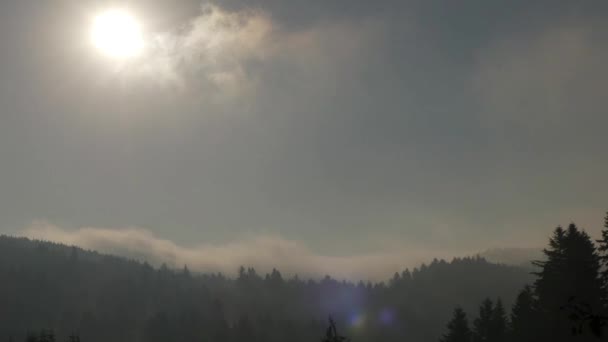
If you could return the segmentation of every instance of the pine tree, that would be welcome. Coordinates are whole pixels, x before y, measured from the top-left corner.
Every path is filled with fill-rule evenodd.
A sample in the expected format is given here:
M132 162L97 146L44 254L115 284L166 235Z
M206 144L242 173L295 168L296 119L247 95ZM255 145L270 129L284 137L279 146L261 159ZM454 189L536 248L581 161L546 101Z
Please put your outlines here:
M549 305L557 302L548 297L555 297L554 292L555 292L554 285L558 283L560 274L559 273L560 265L564 265L564 250L565 230L559 225L554 231L553 235L549 241L549 248L542 250L548 260L544 261L533 261L534 265L542 269L538 272L533 273L539 278L535 282L535 292L543 295L538 299L544 302L538 306L545 308Z
M506 340L507 320L506 313L500 297L496 302L496 303L492 312L490 323L488 340L492 342L503 342Z
M401 281L401 277L399 273L397 272L395 272L393 277L390 282L390 286L395 287L395 286L399 286Z
M532 287L526 285L523 290L517 296L515 304L513 305L510 317L509 334L509 341L514 342L529 342L538 341L536 334L538 328L537 323L537 318L535 308L535 301Z
M573 334L581 331L573 331L572 312L567 308L567 304L573 300L582 303L594 312L599 312L603 298L602 283L600 277L600 258L590 237L585 232L578 229L575 224L570 224L567 230L558 227L550 240L549 248L544 250L547 260L542 262L536 262L535 265L540 266L541 270L537 272L538 278L535 283L535 293L538 300L538 306L542 319L539 323L542 340L563 341L570 339Z
M472 333L469 327L468 320L464 311L458 306L454 311L452 320L447 324L448 331L440 340L440 342L470 342L472 337Z
M492 321L494 309L493 302L488 298L482 302L479 311L479 316L474 321L473 338L473 342L491 342L491 331Z
M604 228L602 231L602 238L596 241L599 243L598 250L600 252L600 256L601 262L603 266L602 278L604 287L608 292L608 213L607 211L604 221Z
M191 276L191 274L187 265L185 264L182 270L182 276L185 278L190 278Z

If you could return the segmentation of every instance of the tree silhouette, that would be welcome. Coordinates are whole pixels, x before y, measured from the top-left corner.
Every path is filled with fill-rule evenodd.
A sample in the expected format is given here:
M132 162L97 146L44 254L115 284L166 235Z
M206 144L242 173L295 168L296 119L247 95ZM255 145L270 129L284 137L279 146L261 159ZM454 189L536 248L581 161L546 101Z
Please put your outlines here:
M487 297L482 303L479 309L479 316L474 320L473 325L473 342L491 342L492 333L491 331L493 323L493 317L494 309L493 302Z
M532 287L527 285L518 295L512 309L510 317L509 336L509 341L516 342L529 342L538 341L537 334L538 327L536 323L537 317L535 306L536 305Z
M488 336L488 340L494 342L503 342L506 340L507 320L506 313L504 307L500 298L498 298L495 305L491 316L489 329Z
M606 291L608 291L608 213L607 211L604 221L604 228L601 233L603 237L599 240L597 240L598 244L598 251L601 253L600 258L602 265L603 265L602 278L604 285ZM608 303L604 304L608 305Z
M325 336L322 340L322 342L349 342L350 340L342 335L338 334L335 322L330 316L329 318L329 326L327 327Z
M602 338L604 334L603 333L604 328L608 325L608 317L604 315L594 312L592 306L587 303L577 301L576 297L571 297L566 305L561 308L566 311L570 320L575 323L572 327L572 331L574 335L583 335L587 330L597 338Z
M560 341L568 341L571 336L570 332L583 333L577 324L573 327L571 315L564 311L564 303L568 303L569 298L575 297L581 303L588 303L590 312L601 312L604 294L600 277L600 258L592 241L586 233L578 229L575 224L570 224L566 231L559 226L550 240L549 248L543 250L548 260L534 263L542 269L535 274L539 277L535 283L535 294L538 299L539 317L539 326L543 340Z
M453 316L447 326L448 331L440 340L440 342L470 342L472 337L472 333L469 327L468 320L465 313L462 308L458 307L454 309Z

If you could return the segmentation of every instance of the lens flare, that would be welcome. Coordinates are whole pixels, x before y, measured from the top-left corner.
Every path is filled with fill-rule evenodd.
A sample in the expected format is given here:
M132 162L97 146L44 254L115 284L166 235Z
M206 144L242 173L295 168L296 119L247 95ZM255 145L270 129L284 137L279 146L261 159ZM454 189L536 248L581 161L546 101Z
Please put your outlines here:
M353 327L360 327L364 325L366 320L366 315L363 313L354 313L350 318L350 325Z
M394 311L388 308L384 308L379 314L379 320L382 324L387 325L388 325L392 324L395 318Z

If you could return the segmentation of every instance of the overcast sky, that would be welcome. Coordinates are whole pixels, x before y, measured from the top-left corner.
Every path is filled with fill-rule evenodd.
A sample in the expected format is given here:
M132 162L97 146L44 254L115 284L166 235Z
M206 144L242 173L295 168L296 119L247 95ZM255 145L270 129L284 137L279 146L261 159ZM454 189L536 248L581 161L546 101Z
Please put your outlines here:
M92 18L101 10L114 6L112 1L72 0L2 0L0 10L0 233L24 234L99 247L94 237L116 233L165 243L185 251L238 248L265 249L267 244L295 246L309 256L382 262L383 254L395 259L442 257L470 253L491 247L542 246L554 226L575 221L597 237L608 202L608 66L608 1L507 1L230 0L213 2L156 0L122 1L142 23L148 48L142 55L128 61L108 59L93 48L89 38ZM115 244L126 241L112 234Z

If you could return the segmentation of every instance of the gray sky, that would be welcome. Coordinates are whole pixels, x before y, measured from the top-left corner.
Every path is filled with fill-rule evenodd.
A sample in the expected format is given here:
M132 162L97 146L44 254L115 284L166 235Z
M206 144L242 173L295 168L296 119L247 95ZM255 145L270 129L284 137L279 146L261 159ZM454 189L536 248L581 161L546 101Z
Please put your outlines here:
M383 253L420 258L468 253L492 247L541 246L554 226L575 221L597 237L608 202L607 106L608 90L606 1L370 1L348 0L327 1L231 0L213 2L154 0L124 1L143 24L147 47L140 57L129 60L111 60L94 49L89 38L92 17L112 5L112 1L52 0L2 0L0 10L0 231L83 243L83 233L132 232L191 251L203 245L219 248L270 240L296 244L312 256L382 260Z

